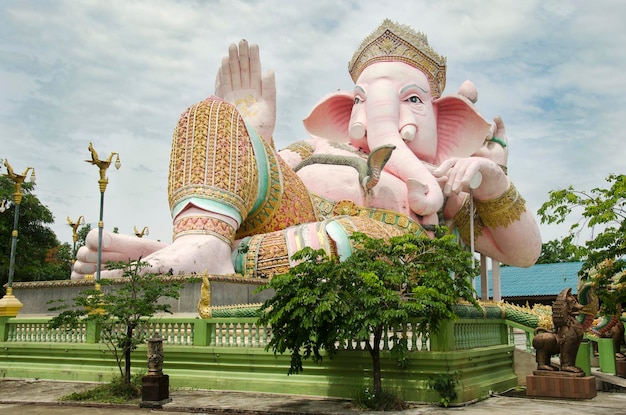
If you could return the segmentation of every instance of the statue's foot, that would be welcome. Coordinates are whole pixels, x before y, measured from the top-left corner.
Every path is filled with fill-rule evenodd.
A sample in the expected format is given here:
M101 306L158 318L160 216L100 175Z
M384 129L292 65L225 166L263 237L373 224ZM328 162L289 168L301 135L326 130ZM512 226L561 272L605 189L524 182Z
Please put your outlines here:
M136 260L147 256L167 246L167 244L146 238L138 238L134 236L112 233L104 230L102 235L101 258L101 278L110 278L119 277L124 273L120 270L104 270L105 267L108 262L127 262ZM87 235L84 246L79 249L77 253L77 259L73 266L71 277L72 280L81 280L96 274L98 255L98 229L94 229Z
M565 366L561 367L561 370L565 372L574 373L581 373L585 372L580 368L575 366L569 365L567 366Z
M235 273L231 257L232 247L221 239L211 235L185 235L178 238L171 244L145 257L141 261L150 264L141 271L147 273L169 274L173 275L194 273L201 274L207 273L213 275L227 275Z
M205 273L216 275L226 275L235 273L231 257L231 246L222 240L212 235L183 235L169 245L160 242L148 240L144 238L129 237L124 235L113 234L106 232L103 238L103 246L101 263L103 268L108 261L135 261L139 259L148 265L140 271L143 273L176 274ZM96 274L97 262L97 233L90 233L87 240L88 244L80 249L72 272L71 279L80 280ZM122 276L123 270L118 269L112 270L101 269L100 278L116 278Z
M556 371L557 371L560 369L552 365L539 364L541 365L538 365L537 370Z

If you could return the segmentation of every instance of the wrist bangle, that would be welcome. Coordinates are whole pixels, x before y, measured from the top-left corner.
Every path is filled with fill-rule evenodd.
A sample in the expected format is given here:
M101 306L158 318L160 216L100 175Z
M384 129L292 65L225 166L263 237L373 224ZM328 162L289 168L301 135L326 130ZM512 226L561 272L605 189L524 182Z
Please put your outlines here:
M512 183L511 183L506 191L501 195L493 199L481 201L475 200L476 211L483 225L489 227L505 227L521 218L522 213L526 211L525 201L516 189Z

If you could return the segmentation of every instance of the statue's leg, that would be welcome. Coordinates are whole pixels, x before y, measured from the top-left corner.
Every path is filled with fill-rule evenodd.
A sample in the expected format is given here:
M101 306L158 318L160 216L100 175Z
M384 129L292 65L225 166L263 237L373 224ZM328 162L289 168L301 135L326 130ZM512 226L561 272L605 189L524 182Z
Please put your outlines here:
M247 278L270 278L276 275L286 273L295 264L291 259L292 255L304 247L310 247L314 249L323 249L326 254L346 258L356 249L349 237L353 232L362 232L374 238L389 238L407 233L422 234L426 232L417 224L404 217L391 212L384 213L378 210L372 213L372 217L367 216L367 211L365 207L360 213L365 216L351 216L343 215L316 222L311 222L289 227L283 230L255 235L242 240L235 253L235 270Z
M310 196L296 174L282 162L274 150L246 124L234 106L218 98L212 97L189 108L181 117L174 133L169 174L168 195L174 225L173 244L145 258L153 266L152 270L161 273L188 273L231 274L235 272L231 255L235 239L282 229L293 224L316 220Z
M564 326L559 329L560 343L559 341L560 349L560 361L561 365L560 369L563 371L575 373L580 373L584 371L576 365L576 359L578 350L582 340L583 334L582 328L579 329L575 326Z
M236 232L253 208L261 184L251 134L235 107L217 98L212 97L188 108L181 116L174 132L169 169L168 197L173 220L173 243L144 259L152 265L152 271L162 273L188 273L233 274L234 270L231 258L232 247Z
M280 158L274 149L250 128L232 105L217 98L213 97L192 106L183 113L175 129L172 145L168 193L173 222L173 243L169 245L152 243L146 238L130 238L115 234L105 238L106 248L103 252L103 263L109 260L135 260L141 258L151 266L144 272L170 273L174 274L191 273L232 274L234 270L231 255L234 239L271 232L296 224L318 221L311 197L301 180ZM79 279L95 271L96 246L81 248L73 277ZM121 272L103 271L103 278L120 276Z

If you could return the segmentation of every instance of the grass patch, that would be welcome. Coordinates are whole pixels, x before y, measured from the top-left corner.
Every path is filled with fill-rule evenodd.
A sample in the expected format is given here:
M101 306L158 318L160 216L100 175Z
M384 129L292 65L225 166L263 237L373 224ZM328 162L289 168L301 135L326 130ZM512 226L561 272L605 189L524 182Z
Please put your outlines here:
M143 373L132 376L130 385L125 384L121 377L117 377L108 383L101 384L92 389L86 391L73 393L62 397L61 400L66 401L100 402L105 403L127 403L136 400L141 397L141 389Z

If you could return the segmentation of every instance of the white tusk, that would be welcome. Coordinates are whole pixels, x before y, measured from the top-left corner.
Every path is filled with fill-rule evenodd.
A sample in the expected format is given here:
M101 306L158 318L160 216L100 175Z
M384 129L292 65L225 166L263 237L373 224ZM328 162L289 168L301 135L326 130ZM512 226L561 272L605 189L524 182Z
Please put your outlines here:
M403 140L408 141L412 141L415 137L417 130L415 126L413 125L407 125L402 128L400 132L403 139Z
M349 131L349 135L354 138L357 139L363 138L365 135L365 126L360 122L354 122L350 127Z

